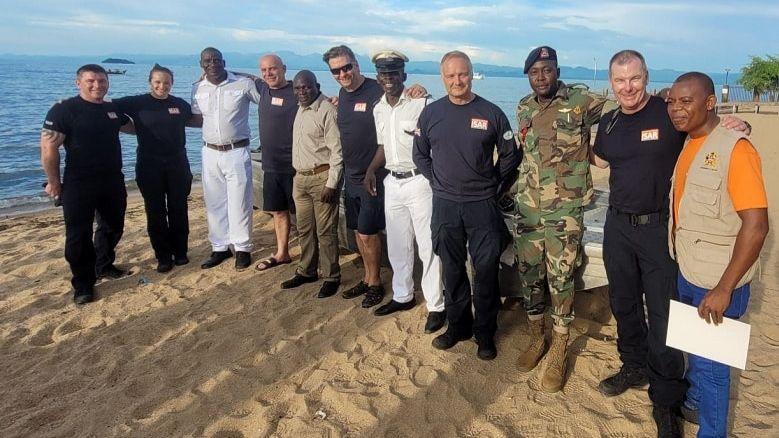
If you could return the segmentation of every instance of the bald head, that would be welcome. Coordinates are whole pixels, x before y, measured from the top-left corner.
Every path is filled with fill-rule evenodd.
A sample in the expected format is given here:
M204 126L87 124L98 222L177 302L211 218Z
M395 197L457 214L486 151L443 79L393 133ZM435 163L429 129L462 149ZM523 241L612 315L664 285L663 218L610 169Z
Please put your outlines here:
M286 67L279 56L273 53L264 55L260 59L259 66L262 79L267 83L270 88L277 89L286 86L287 82L285 77Z
M713 81L709 76L703 73L697 72L689 72L681 75L676 79L675 83L689 81L693 82L699 85L707 95L715 95L715 89Z
M302 70L296 74L293 80L293 89L297 99L301 106L306 107L310 105L319 97L320 91L320 87L314 74L308 70Z

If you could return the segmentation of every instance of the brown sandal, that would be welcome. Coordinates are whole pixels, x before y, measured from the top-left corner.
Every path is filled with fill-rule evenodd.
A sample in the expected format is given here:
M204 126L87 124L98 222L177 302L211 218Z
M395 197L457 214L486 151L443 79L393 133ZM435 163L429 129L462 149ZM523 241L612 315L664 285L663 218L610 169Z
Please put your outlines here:
M277 266L291 263L292 259L285 261L279 261L273 257L268 258L263 260L258 263L255 268L258 271L264 271L272 268Z

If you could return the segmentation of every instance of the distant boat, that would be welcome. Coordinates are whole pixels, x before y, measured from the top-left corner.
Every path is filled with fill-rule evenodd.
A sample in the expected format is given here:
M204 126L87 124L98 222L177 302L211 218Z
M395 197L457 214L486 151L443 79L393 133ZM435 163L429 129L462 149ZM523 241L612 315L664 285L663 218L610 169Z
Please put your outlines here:
M112 69L107 69L106 72L110 75L124 75L126 72L126 70Z
M476 80L481 80L485 79L485 75L483 73L479 72L474 72L473 75L473 79Z
M118 58L107 58L102 61L102 63L124 64L135 64L134 62L126 59Z

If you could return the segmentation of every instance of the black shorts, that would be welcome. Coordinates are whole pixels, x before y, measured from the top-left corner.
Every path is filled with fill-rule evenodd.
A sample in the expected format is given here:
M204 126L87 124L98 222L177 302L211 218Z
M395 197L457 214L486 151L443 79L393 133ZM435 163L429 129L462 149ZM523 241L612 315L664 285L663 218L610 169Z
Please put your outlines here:
M289 211L294 214L295 210L295 206L292 196L294 174L280 173L265 171L263 177L263 211L271 212L284 211Z
M348 229L355 230L360 234L365 235L374 235L385 228L384 203L384 190L383 185L380 180L377 180L377 196L372 196L366 191L362 185L356 185L347 181L345 185L345 206L346 224Z

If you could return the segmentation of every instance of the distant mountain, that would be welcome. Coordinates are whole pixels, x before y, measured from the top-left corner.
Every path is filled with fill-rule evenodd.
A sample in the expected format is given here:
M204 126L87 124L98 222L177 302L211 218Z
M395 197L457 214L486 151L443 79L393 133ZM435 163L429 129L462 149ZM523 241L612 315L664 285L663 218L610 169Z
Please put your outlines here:
M179 55L163 55L112 53L109 59L132 59L138 64L159 64L169 66L197 65L199 61L199 54ZM289 70L309 69L315 71L327 71L327 66L322 60L321 54L314 53L302 55L289 51L278 51L277 54L282 57ZM596 80L608 80L608 75L606 69L598 69L596 73L592 68L561 66L561 76L569 81L592 81L594 76ZM482 73L487 77L525 77L521 67L474 63L474 70ZM228 68L257 69L259 56L264 52L246 53L223 52ZM439 63L435 61L410 61L406 68L407 73L439 75ZM0 54L0 59L21 59L26 60L37 59L60 60L65 59L86 62L95 62L94 57L82 56L38 56L7 54ZM683 71L668 69L650 69L650 80L654 82L673 82ZM356 55L363 71L369 73L375 73L374 69L369 57L364 55ZM725 82L725 73L708 73L717 85ZM740 76L740 72L731 72L728 78L730 84L736 84Z
M127 59L117 58L107 58L100 62L102 63L119 64L135 64L134 62Z

